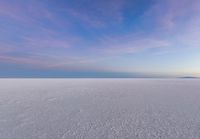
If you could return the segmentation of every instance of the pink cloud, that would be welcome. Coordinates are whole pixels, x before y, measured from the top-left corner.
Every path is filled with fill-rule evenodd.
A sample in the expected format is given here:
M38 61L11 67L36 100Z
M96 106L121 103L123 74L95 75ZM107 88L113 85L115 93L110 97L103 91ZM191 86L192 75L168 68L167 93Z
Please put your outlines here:
M175 0L170 0L165 3L160 2L157 10L156 11L153 7L152 9L152 13L155 13L159 11L162 11L157 18L158 23L157 25L165 29L166 32L168 32L168 39L174 47L175 46L179 46L187 48L192 47L200 47L200 42L198 37L200 34L200 1L198 0L181 0L183 1ZM159 35L165 34L164 33L160 31Z
M57 17L57 15L50 10L45 4L40 1L36 0L32 0L20 2L20 0L19 1L3 0L4 1L0 1L0 16L5 16L3 17L9 18L24 24L32 26L38 26L38 25L40 22L40 20L47 20L52 23L58 26L66 27L67 23L62 24L61 20Z
M96 65L96 61L94 60L89 59L81 57L69 57L65 56L61 58L61 57L56 56L40 55L34 55L26 57L13 56L7 55L0 55L0 62L3 62L15 64L19 65L33 68L38 69L58 70L73 71L89 71L87 70L102 71L107 70L106 68L98 67L100 66Z
M17 57L4 55L0 55L0 60L1 62L12 63L20 65L33 66L31 67L37 66L41 67L45 67L46 64L40 60L38 59L32 58L28 57L30 58L24 57Z
M178 27L179 26L179 22L184 22L185 18L188 17L188 18L192 16L196 13L199 13L200 11L200 1L198 0L168 0L166 1L156 1L156 2L150 9L146 11L143 17L145 20L145 18L148 19L153 18L154 22L157 26L159 28L163 28L167 30L171 30Z
M15 51L16 50L16 46L12 44L0 42L0 54L4 54Z
M178 43L183 46L194 47L199 47L200 49L200 38L199 40L200 32L200 15L197 16L192 19L193 20L187 21L189 22L185 25L184 29L181 30L179 34L178 32L174 38L174 40L177 44Z
M71 45L69 41L61 39L57 39L52 37L41 37L33 36L29 37L25 36L24 38L23 36L23 45L28 47L31 48L37 48L35 49L40 48L40 49L44 48L69 48Z

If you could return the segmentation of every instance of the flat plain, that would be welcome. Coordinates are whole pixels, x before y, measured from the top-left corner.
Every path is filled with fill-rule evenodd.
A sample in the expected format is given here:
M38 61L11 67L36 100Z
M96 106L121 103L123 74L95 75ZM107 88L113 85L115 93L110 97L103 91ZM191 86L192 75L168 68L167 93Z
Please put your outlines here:
M0 79L0 139L200 139L200 80L196 79Z

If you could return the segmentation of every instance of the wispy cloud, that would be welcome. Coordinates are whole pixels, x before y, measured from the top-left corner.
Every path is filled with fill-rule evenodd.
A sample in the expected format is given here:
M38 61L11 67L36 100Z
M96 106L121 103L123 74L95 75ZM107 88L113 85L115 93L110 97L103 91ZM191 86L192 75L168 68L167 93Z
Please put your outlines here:
M9 19L17 24L23 24L27 26L35 27L40 28L44 28L44 26L47 26L42 23L44 22L49 22L49 24L60 27L67 27L70 23L60 17L58 13L49 8L48 4L43 1L35 0L30 0L26 1L22 0L17 1L7 0L3 0L1 1L0 2L0 17L3 17Z
M168 30L170 29L174 29L179 28L180 25L184 24L184 22L186 22L191 18L197 13L200 11L199 9L200 7L200 2L197 0L169 0L165 1L156 1L154 5L149 8L149 10L147 10L143 16L144 20L146 19L151 21L147 23L153 23L155 28L163 28Z
M37 49L50 48L48 49L53 48L58 48L56 49L63 48L69 48L71 45L69 41L63 39L59 39L58 37L58 39L54 38L43 37L39 38L39 36L34 36L36 37L31 36L31 37L26 36L24 37L23 38L23 45L28 47L31 48Z
M109 54L133 54L137 52L145 51L154 48L161 48L169 46L170 44L168 41L157 38L145 37L138 36L131 34L130 35L122 37L110 37L103 40L102 41L100 44L103 46L102 51Z
M13 1L9 0L7 1L1 1L0 4L0 15L3 16L21 21L26 22L26 23L31 21L32 22L36 21L37 19L41 17L44 18L50 18L51 16L49 12L43 7L40 6L40 2L39 4L38 1L29 1L25 2L24 0L22 3L22 0L18 1ZM33 7L35 8L32 8Z
M121 54L141 52L147 50L154 48L155 49L172 49L172 52L178 46L188 47L195 46L199 46L200 43L198 37L200 34L200 27L199 29L200 23L200 2L197 0L184 0L180 2L179 0L169 0L167 1L155 1L154 5L153 5L142 15L140 19L144 24L145 26L149 26L154 27L147 30L149 32L144 31L143 30L141 34L141 29L136 30L134 33L129 33L124 35L116 36L112 36L108 35L104 37L100 40L100 49L102 48L103 52L106 52L116 54Z
M80 1L82 2L72 1L74 2L67 4L69 5L65 11L70 15L79 20L83 23L90 26L97 27L102 27L111 22L121 22L123 18L123 10L125 1L123 0L106 0L96 1L91 0L87 1Z
M31 54L25 57L9 55L0 55L0 62L12 64L15 64L28 67L35 69L55 70L74 71L83 71L81 72L88 71L108 71L108 68L104 68L96 65L95 63L96 61L94 60L93 62L93 60L81 57L75 57L69 56L71 57L66 56L62 56L62 58L57 56L47 55L42 55L38 54L32 55Z

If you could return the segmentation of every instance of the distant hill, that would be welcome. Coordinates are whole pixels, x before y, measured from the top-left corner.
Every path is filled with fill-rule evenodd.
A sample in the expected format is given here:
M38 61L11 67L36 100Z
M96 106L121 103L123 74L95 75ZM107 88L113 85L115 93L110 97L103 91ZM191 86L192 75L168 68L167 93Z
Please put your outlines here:
M188 76L184 76L186 77L181 77L179 78L190 79L198 79L198 77Z

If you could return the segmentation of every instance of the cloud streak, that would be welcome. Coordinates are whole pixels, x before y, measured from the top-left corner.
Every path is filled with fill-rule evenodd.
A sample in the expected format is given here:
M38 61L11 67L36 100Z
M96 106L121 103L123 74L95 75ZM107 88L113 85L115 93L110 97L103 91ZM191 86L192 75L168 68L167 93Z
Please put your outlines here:
M122 37L117 36L113 37L108 37L101 39L100 44L101 48L100 46L100 51L106 52L105 53L117 55L122 54L132 54L144 51L151 49L159 49L165 47L170 46L170 42L166 41L168 40L163 40L159 38L154 38L150 36L151 37L144 36L141 34L129 34L127 35ZM102 50L101 49L102 46Z
M121 22L123 19L123 10L125 1L123 0L107 0L95 1L97 0L79 1L76 0L68 4L70 6L65 9L68 14L81 21L85 24L87 24L93 27L103 27L107 24L111 22ZM87 5L87 9L86 7Z

